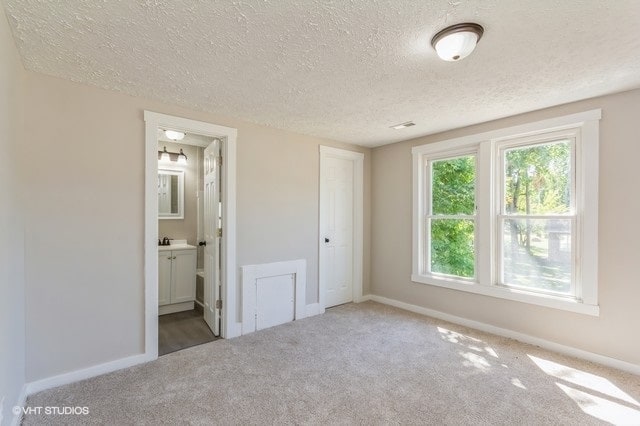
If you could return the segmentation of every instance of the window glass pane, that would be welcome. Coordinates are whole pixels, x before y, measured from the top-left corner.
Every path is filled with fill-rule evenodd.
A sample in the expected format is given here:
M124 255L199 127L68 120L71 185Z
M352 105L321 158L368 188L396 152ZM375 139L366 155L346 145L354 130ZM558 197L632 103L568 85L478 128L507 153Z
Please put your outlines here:
M502 234L503 260L503 284L512 285L563 293L571 292L572 258L571 236L572 230L571 220L563 219L505 219Z
M475 265L474 234L474 221L466 219L431 219L430 224L431 272L452 275L469 278L473 278Z
M535 215L568 213L571 209L571 167L572 149L570 141L564 140L558 142L530 146L505 150L504 159L504 178L505 190L504 211L508 214L531 214Z
M475 209L475 156L470 155L451 159L433 161L432 166L432 215L445 214L449 215L458 214L474 215Z

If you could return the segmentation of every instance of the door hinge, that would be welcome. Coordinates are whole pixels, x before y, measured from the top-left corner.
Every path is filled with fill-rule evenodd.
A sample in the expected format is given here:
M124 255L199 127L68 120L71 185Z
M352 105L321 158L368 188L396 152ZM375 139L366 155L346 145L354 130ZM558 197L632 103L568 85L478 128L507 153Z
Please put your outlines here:
M220 299L216 300L215 304L215 308L218 309L222 309L222 301L223 300Z
M222 166L223 161L221 156L220 156L218 157L217 158L219 167L223 167Z
M220 237L221 239L222 235L222 228L218 228L217 231L217 237Z

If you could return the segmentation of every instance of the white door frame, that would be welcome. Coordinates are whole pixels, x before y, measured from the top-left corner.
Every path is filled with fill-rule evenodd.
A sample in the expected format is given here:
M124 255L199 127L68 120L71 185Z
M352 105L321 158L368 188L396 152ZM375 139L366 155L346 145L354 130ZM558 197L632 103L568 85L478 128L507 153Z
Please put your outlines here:
M223 302L221 335L225 338L240 336L241 324L237 320L236 245L236 149L237 129L189 119L162 114L144 110L145 128L145 222L144 230L145 323L145 354L147 359L152 360L158 358L158 250L157 246L158 236L158 221L157 214L158 204L157 183L158 161L158 128L168 128L222 139L223 167L222 171L223 217L222 265L224 269L222 277L222 296Z
M364 154L360 153L321 145L320 150L319 208L319 237L318 242L319 256L318 260L319 278L319 309L322 314L325 310L326 286L322 265L325 261L324 257L323 242L324 235L320 235L321 225L325 219L323 209L320 208L325 190L324 183L326 178L322 162L327 158L347 159L353 162L353 186L353 263L353 302L362 302L363 284L363 241L364 221L363 217L364 205Z

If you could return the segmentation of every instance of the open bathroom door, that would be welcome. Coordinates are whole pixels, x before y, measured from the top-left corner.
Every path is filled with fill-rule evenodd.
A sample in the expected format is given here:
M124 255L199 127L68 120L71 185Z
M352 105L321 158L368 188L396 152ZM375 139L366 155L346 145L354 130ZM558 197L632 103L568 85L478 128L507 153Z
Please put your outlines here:
M205 321L216 336L220 336L220 316L222 304L220 287L221 283L220 263L220 244L222 233L220 199L220 188L221 148L219 140L214 140L204 151L204 273L204 317Z

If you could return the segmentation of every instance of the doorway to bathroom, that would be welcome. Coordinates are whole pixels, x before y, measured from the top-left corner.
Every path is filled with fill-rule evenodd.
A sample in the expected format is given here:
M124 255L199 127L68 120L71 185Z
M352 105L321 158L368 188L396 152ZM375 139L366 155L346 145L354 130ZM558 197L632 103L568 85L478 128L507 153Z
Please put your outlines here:
M235 144L236 130L226 127L145 111L146 133L145 237L145 351L149 359L188 347L235 335ZM228 283L233 283L230 293Z
M221 170L222 158L221 139L168 128L158 128L158 354L162 355L189 347L210 342L220 337L222 301L220 287L222 224Z

